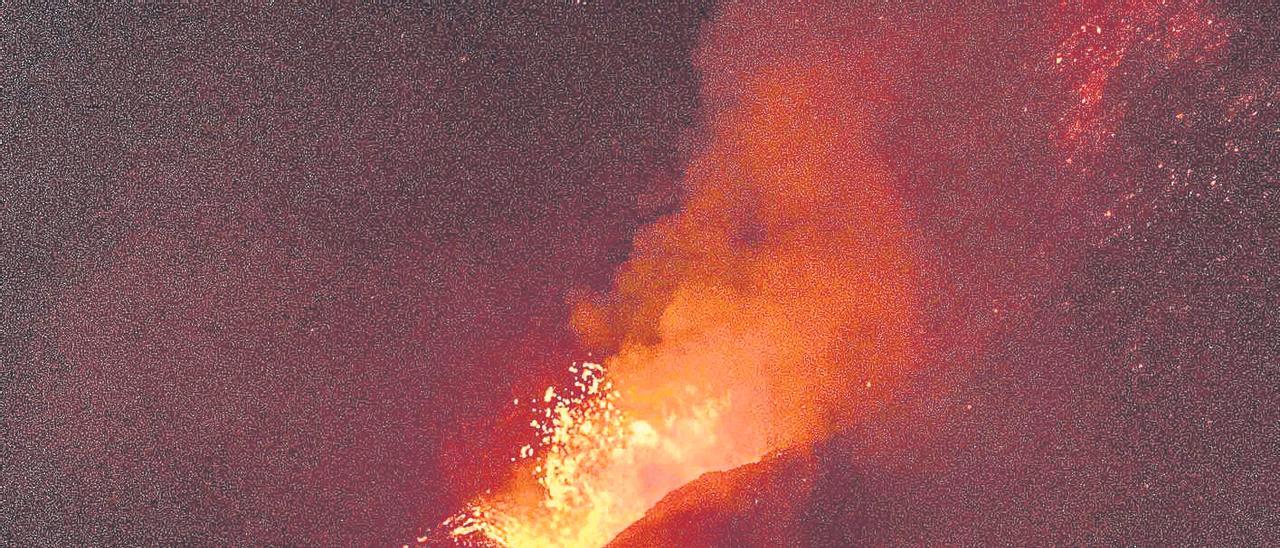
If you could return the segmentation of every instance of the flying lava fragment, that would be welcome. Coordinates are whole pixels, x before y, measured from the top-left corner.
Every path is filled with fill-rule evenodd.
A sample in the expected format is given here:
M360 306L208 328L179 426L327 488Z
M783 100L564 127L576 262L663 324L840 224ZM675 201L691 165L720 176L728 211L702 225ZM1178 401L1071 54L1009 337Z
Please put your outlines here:
M571 547L732 546L1280 546L1280 8L1265 0L1030 0L1018 3L695 0L670 2L422 3L221 6L197 3L0 3L0 182L0 546L232 545Z

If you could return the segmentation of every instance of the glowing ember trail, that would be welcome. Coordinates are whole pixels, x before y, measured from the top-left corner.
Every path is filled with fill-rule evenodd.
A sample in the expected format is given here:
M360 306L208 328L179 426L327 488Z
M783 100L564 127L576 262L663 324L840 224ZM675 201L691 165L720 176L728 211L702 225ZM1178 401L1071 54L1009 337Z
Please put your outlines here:
M570 367L575 379L571 390L549 387L536 403L541 419L530 422L541 438L538 446L521 446L518 459L533 464L530 474L501 494L472 503L467 509L442 523L441 530L459 542L517 546L601 546L644 513L660 496L708 471L741 465L760 457L757 451L724 451L717 435L730 402L728 396L702 398L698 404L668 413L658 421L644 419L618 405L622 395L608 379L603 366L592 362ZM687 395L694 396L696 391L690 387Z

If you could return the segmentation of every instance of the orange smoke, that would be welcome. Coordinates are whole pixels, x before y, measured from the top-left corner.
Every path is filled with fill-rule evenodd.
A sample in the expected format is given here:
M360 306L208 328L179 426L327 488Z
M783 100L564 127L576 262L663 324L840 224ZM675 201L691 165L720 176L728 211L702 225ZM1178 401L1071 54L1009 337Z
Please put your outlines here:
M740 80L710 73L716 89L704 92L712 108L704 147L687 168L685 182L688 197L682 210L656 222L636 236L632 258L621 267L611 291L584 299L576 305L572 322L587 346L613 350L599 373L608 380L562 399L553 387L545 394L544 421L532 424L543 434L542 446L519 451L532 468L446 524L455 537L480 537L503 545L603 545L671 490L707 472L735 467L857 421L869 406L884 402L915 359L914 282L902 211L866 129L876 90L852 88L847 58L782 59L762 64Z
M620 270L614 292L579 305L574 324L589 343L615 345L619 352L607 363L628 403L645 416L684 398L691 388L729 393L735 402L733 415L748 423L742 429L766 434L770 448L786 446L824 433L833 426L856 418L858 407L876 398L912 360L912 267L906 247L902 217L882 164L866 138L864 102L815 62L770 67L745 82L735 105L717 114L710 127L710 145L690 166L686 182L691 194L683 210L654 224L637 237L633 256Z

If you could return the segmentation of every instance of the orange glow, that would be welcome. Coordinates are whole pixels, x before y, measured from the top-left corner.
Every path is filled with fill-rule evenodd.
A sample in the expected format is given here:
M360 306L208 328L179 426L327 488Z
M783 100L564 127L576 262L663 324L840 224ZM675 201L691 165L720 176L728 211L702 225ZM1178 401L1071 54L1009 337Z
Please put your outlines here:
M601 546L638 517L665 493L709 470L731 467L749 462L759 449L726 450L733 444L718 438L728 401L722 398L703 399L699 405L671 412L657 420L642 419L616 405L621 395L612 387L600 365L589 363L581 365L581 379L571 391L546 390L550 398L542 409L544 420L533 423L542 438L538 447L522 446L520 453L524 465L533 467L499 494L478 501L443 525L450 535L460 540L479 539L505 546Z
M913 267L906 248L904 222L884 169L862 127L870 93L852 93L824 68L834 64L817 61L762 68L752 79L727 87L740 93L712 118L707 147L689 167L685 182L691 192L683 210L656 222L637 236L632 257L619 271L613 291L578 303L573 320L585 343L615 349L603 366L584 364L576 387L550 387L538 398L542 420L532 422L543 443L519 450L522 475L443 524L456 537L512 546L601 546L667 493L702 474L753 462L768 452L808 441L859 420L868 406L889 398L901 373L915 363Z

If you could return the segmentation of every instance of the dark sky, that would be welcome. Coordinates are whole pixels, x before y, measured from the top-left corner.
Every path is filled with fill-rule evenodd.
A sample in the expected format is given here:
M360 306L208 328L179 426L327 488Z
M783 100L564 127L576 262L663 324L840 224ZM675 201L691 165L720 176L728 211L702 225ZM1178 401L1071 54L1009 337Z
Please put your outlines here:
M689 56L704 8L677 4L631 12L595 5L507 11L484 3L445 9L397 5L351 8L202 8L19 3L0 8L3 77L0 94L0 291L6 449L1 542L66 544L213 543L387 544L403 542L483 485L483 449L515 387L534 384L573 349L565 317L568 291L606 282L636 226L672 204L682 133L696 115L696 81Z
M0 9L0 109L0 346L4 461L0 479L0 545L232 544L400 545L506 475L514 429L528 422L507 404L541 388L583 353L568 325L569 305L588 291L607 291L638 229L682 204L684 171L728 93L765 66L836 59L812 68L849 89L885 90L867 125L905 210L909 251L920 260L923 367L881 425L920 446L905 452L872 446L870 499L921 502L885 518L887 530L935 532L939 543L987 538L946 534L968 526L1031 542L1051 528L1105 528L1063 542L1134 540L1122 532L1191 523L1221 526L1220 536L1174 531L1151 542L1238 540L1275 516L1280 305L1280 91L1280 17L1263 2L1028 4L1015 9L913 3L755 8L670 4L631 11L589 1L522 11L477 3L449 9L396 5L338 8L212 8L7 5ZM832 509L826 523L865 523L854 509ZM867 537L889 543L922 537Z

